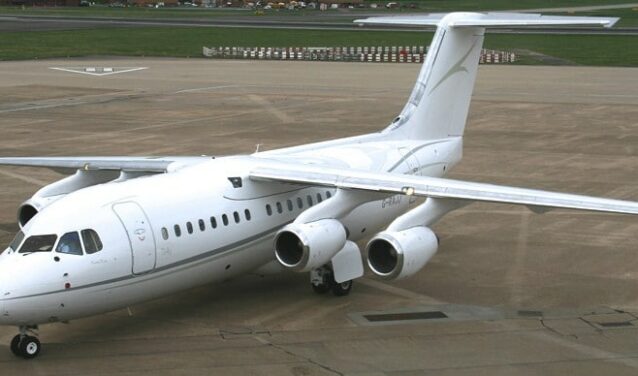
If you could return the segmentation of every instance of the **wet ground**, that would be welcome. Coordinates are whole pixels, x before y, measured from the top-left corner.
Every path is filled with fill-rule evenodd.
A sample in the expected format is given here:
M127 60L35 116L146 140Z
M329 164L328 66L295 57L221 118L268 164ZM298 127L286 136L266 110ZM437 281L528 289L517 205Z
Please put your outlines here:
M267 277L248 276L214 286L207 286L125 310L63 324L43 326L39 332L45 349L35 362L12 357L7 345L17 329L0 327L0 370L7 373L85 375L109 374L402 375L565 375L635 375L638 370L638 260L636 253L638 222L634 217L557 210L541 215L508 205L474 204L447 216L433 228L442 239L441 250L427 266L413 278L399 282L382 282L368 276L358 281L349 297L316 296L310 290L307 276L293 273ZM191 59L75 59L25 62L0 62L0 156L77 155L225 155L279 147L375 131L385 126L404 106L419 65L293 62L225 61ZM634 200L638 200L638 69L623 68L481 66L466 133L464 160L449 176L462 179ZM2 167L0 171L0 243L7 245L16 229L16 208L39 188L62 177L51 171ZM52 69L84 70L88 68L144 69L101 76Z

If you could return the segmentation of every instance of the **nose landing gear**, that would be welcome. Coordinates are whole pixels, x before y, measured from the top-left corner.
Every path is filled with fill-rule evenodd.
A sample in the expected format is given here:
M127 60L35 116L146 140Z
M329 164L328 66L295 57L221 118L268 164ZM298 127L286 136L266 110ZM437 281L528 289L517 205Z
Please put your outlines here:
M20 334L16 335L12 340L10 346L12 353L16 356L21 357L27 359L32 359L38 356L40 352L41 348L41 344L37 337L34 334L33 336L26 333L30 333L35 334L33 331L37 329L37 326L33 327L21 326L20 329Z

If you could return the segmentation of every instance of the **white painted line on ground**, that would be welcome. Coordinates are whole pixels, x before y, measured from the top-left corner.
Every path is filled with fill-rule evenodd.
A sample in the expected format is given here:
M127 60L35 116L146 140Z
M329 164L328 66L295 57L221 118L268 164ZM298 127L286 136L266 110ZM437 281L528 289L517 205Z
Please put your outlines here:
M5 176L23 181L34 185L40 186L44 186L50 183L37 179L25 176L20 174L14 173L8 171L0 170L0 175L4 175Z
M98 72L97 68L93 67L81 68L73 68L53 67L49 67L49 69L67 72L72 73L76 73L94 76L105 76L117 74L121 73L125 73L143 70L148 69L148 67L122 68L122 70L117 70L117 68L103 68L103 72Z
M174 93L176 94L196 92L203 91L220 89L227 88L238 87L241 85L223 85L219 86L213 86L197 88L181 90Z
M285 124L295 123L293 118L274 106L270 101L263 97L258 95L251 94L247 97L257 104L263 107L266 111L270 113L278 119Z
M427 304L441 304L442 302L431 297L413 292L405 289L394 286L389 285L380 281L370 279L366 278L360 278L356 280L356 283L360 284L383 291L390 294Z

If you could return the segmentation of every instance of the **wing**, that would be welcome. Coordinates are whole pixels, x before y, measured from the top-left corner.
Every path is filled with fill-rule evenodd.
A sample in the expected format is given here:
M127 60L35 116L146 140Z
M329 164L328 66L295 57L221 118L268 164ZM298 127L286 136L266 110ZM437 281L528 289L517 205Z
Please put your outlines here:
M250 174L251 179L261 181L271 181L379 192L383 193L413 195L417 196L524 205L535 211L543 211L554 208L560 208L630 214L638 214L638 202L625 201L528 189L422 176L403 175L381 172L371 172L311 166L296 164L287 164L273 165L265 164L252 170Z
M120 171L160 173L169 171L172 167L190 165L206 161L212 158L204 156L200 157L100 157L89 156L85 157L36 157L14 158L0 158L0 165L47 168L55 170L111 170Z

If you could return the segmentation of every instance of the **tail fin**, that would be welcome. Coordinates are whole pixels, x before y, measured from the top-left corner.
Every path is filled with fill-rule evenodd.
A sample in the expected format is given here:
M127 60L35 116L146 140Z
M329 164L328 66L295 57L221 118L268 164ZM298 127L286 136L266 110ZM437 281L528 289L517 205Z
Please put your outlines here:
M384 132L399 133L401 137L412 139L434 139L463 136L464 130L475 80L486 27L592 25L610 27L619 19L615 18L545 16L538 14L501 13L472 13L458 12L446 14L435 14L420 16L375 17L353 21L360 24L421 25L436 25L437 29L423 65L408 101L402 111Z

